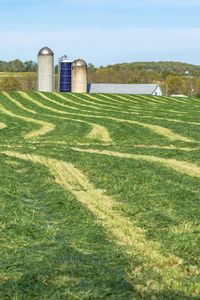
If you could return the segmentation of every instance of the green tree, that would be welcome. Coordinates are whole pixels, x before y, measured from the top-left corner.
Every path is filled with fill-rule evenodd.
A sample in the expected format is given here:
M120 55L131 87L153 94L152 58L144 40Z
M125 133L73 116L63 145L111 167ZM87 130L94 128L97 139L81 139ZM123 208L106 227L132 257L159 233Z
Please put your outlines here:
M180 77L176 75L174 76L175 75L171 75L167 77L166 80L168 88L168 94L183 94L184 92L185 87L185 83L183 79Z
M7 76L9 77L4 77L2 81L0 83L0 90L5 91L14 91L21 90L22 88L20 81L15 77L13 76Z
M59 65L57 63L55 66L55 74L58 74L59 72Z
M93 72L97 70L97 68L95 68L95 66L91 63L89 63L88 66L88 70L89 72Z
M26 72L36 72L37 68L37 64L31 60L29 61L25 61L23 64L25 73Z

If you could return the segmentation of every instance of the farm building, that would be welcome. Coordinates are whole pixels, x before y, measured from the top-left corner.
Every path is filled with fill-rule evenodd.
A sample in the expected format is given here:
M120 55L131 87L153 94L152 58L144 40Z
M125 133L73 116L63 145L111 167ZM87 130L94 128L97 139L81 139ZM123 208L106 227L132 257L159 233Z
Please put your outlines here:
M164 94L163 93L159 85L157 84L98 84L94 83L96 84L88 84L88 93L110 93L115 94L113 93L120 94L137 94L150 95L161 96Z

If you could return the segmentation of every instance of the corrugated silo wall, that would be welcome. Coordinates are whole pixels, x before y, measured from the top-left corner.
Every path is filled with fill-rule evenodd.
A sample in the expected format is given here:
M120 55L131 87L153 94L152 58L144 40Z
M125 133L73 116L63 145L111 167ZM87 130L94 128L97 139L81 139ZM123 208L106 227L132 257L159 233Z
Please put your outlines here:
M62 92L71 92L72 76L71 68L72 62L62 62L61 60L60 65L60 70L59 87L59 91Z

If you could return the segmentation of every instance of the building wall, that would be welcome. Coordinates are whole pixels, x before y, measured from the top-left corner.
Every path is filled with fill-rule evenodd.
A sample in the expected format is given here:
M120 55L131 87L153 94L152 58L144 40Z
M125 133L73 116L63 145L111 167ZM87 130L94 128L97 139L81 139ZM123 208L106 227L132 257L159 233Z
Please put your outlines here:
M160 86L156 86L158 87L156 88L155 92L152 93L152 95L158 96L162 96L163 94L162 90L161 90Z

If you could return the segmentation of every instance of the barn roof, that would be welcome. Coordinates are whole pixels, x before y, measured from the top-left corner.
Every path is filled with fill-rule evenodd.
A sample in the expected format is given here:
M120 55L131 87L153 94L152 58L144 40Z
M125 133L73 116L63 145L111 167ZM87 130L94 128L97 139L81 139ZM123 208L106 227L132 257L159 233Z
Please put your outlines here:
M88 92L91 93L110 93L129 94L147 94L149 95L155 93L155 92L159 86L158 84L101 84L96 83L92 84L89 84L88 87Z

